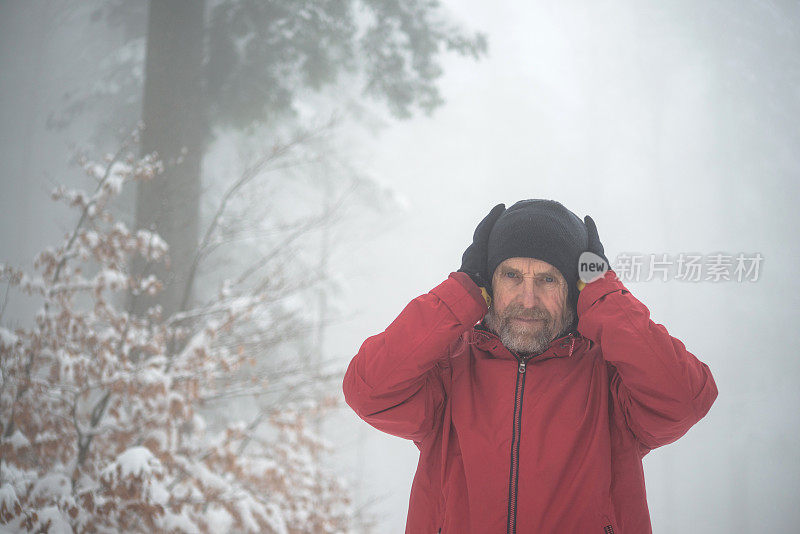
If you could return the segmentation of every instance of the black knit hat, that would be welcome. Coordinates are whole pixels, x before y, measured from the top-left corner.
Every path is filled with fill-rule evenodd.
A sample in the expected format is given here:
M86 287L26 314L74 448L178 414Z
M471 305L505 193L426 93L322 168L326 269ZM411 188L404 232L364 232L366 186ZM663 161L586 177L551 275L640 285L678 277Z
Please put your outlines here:
M490 281L497 266L508 258L519 257L533 258L547 262L557 268L568 283L568 303L575 311L578 298L578 264L581 253L588 249L588 232L583 221L557 201L541 199L519 201L505 211L498 219L489 235L487 271Z

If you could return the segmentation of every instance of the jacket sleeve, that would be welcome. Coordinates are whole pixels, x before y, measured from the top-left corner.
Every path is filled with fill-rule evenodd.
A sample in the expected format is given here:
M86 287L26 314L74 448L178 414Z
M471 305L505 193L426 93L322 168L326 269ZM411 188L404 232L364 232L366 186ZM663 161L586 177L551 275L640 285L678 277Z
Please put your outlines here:
M445 400L445 393L437 366L448 357L449 347L466 331L474 326L488 310L478 288L466 274L457 272L431 291L411 301L385 331L367 339L351 362L344 377L343 386L345 400L362 419L382 431L419 442L435 428L441 415Z
M603 278L588 284L579 295L578 310L579 321L578 330L585 337L600 345L604 359L617 370L612 374L610 386L612 395L632 432L645 447L652 449L673 442L683 435L708 412L718 393L716 385L708 366L689 353L681 341L669 335L665 327L650 320L649 310L626 289L613 271L608 271Z

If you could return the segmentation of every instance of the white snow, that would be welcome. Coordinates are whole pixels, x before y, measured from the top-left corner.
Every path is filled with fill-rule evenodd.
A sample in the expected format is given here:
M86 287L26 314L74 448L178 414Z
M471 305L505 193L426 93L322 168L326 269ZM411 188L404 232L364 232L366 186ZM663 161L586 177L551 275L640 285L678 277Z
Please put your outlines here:
M137 446L128 449L116 457L116 460L107 466L103 471L103 475L113 475L119 467L121 477L148 475L162 472L162 466L159 460L145 447L141 446Z
M259 526L256 517L257 516L262 520L268 523L276 534L288 534L287 526L279 513L276 518L274 514L264 508L264 506L257 502L249 495L245 495L243 498L237 501L236 506L238 512L246 530L253 532L259 532L262 530Z
M102 270L96 275L95 280L98 282L106 284L111 290L118 290L126 287L128 278L126 274L117 270L107 268Z
M91 176L99 180L104 176L106 167L98 162L89 162L84 168L87 173Z
M19 503L16 493L13 487L10 483L4 483L0 489L0 509L4 508L7 510L13 510Z
M152 249L152 253L154 254L158 252L162 253L168 251L169 247L167 243L158 234L145 230L141 229L136 232L136 237L146 243L148 247Z
M46 430L38 433L34 438L34 443L40 444L50 442L58 441L60 436L52 430Z
M55 506L49 506L37 510L38 522L32 531L39 532L49 521L49 528L46 532L49 534L74 534L65 514Z
M97 246L100 241L99 236L97 232L93 230L87 230L81 233L81 238L89 248L93 248Z
M209 528L210 531L215 533L228 532L230 531L233 525L233 517L222 507L211 505L206 513L206 517Z
M149 485L150 497L151 501L166 507L169 501L170 493L166 487L158 479L151 479L148 484ZM189 532L196 531L196 529L190 529Z
M130 231L128 227L124 222L120 221L116 221L113 225L113 231L123 235L130 235Z
M13 347L18 341L18 336L6 328L0 327L0 347Z
M43 291L46 285L42 277L40 276L30 276L26 274L23 274L20 280L20 288L24 291L29 291L34 292L38 290Z
M119 195L122 189L126 177L130 175L132 169L130 165L120 162L116 162L112 167L108 177L104 185L106 187L115 195Z
M64 473L54 472L49 472L37 479L31 493L31 497L35 499L42 499L43 501L58 502L63 498L68 498L71 493L71 484L70 480Z
M161 530L165 532L180 532L191 533L200 532L198 525L193 522L184 509L180 514L176 514L172 513L168 510L166 510L164 515L158 519L158 524ZM212 532L225 532L228 530L219 530L211 529Z
M19 449L23 448L30 447L30 442L24 434L18 429L11 435L11 437L3 441L11 445L15 449Z

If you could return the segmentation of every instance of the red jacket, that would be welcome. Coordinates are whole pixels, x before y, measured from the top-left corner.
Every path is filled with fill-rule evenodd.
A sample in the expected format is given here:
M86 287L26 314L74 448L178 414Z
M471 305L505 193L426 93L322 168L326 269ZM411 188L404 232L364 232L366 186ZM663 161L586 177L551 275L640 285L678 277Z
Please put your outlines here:
M677 440L708 412L718 392L709 368L688 352L682 343L649 319L649 312L611 272L585 287L578 299L578 331L553 341L545 352L523 362L502 345L498 337L476 325L488 310L477 286L464 273L454 273L432 291L413 300L383 333L367 338L344 376L344 398L360 417L382 431L414 441L421 453L411 492L406 532L414 534L518 533L555 534L642 534L651 532L641 458L651 450Z

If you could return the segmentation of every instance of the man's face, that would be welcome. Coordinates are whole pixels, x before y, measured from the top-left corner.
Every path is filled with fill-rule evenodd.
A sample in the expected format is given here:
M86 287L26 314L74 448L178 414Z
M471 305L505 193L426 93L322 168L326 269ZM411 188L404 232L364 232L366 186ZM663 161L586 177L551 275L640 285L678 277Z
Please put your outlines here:
M524 354L538 354L544 351L552 340L560 336L571 323L574 316L571 310L566 304L567 284L560 272L549 263L531 258L517 258L506 259L495 270L492 281L493 293L493 301L486 318L487 326L497 334L505 346L513 351Z

